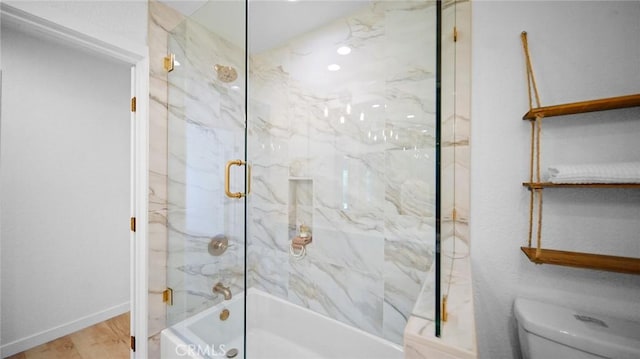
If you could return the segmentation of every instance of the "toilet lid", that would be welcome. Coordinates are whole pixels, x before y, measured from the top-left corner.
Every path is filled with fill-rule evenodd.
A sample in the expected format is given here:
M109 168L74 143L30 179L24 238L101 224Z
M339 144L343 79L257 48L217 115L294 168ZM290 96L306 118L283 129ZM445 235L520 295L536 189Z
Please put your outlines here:
M522 298L517 298L514 307L514 311L519 325L529 332L553 341L594 354L606 357L621 358L640 358L640 323L630 321L597 314L583 312L567 308Z

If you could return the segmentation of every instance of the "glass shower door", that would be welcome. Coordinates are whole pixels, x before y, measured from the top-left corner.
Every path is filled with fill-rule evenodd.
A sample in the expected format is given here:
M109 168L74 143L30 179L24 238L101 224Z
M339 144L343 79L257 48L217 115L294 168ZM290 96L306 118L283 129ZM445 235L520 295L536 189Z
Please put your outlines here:
M247 305L241 304L242 314L233 309L227 319L217 315L209 321L214 329L224 328L226 320L241 320L232 335L246 341L246 357L257 358L267 352L276 355L271 342L257 336L257 318L264 314L275 322L283 318L242 293L256 294L311 311L401 346L404 328L419 296L419 315L435 322L436 213L438 129L436 86L436 1L348 1L331 3L332 16L315 16L328 7L325 1L249 1L250 29L264 19L266 28L252 28L246 45L246 1L209 1L172 29L168 39L168 52L175 55L173 70L168 73L168 286L173 289L174 301L167 314L168 325L188 321L211 308L223 308L235 300L247 298ZM295 9L295 17L317 22L304 30L286 28ZM248 197L233 194L248 192L246 158L253 164L253 189ZM277 25L284 28L285 38L259 38ZM207 345L229 344L230 339L217 337ZM293 240L303 241L312 238L307 246L294 246Z
M168 177L168 255L167 282L173 293L173 304L167 307L167 325L172 326L216 306L227 310L213 326L232 327L234 334L222 329L229 338L216 337L215 342L204 343L210 346L226 345L228 350L234 338L242 340L244 320L243 300L244 294L245 203L243 194L245 190L245 94L244 1L208 2L171 30L168 40L168 52L173 59L168 59ZM208 20L212 16L232 17L224 23ZM231 302L240 302L232 309ZM219 30L215 26L227 26Z
M249 22L248 157L252 160L254 188L247 202L247 281L250 293L262 292L289 303L291 308L303 308L402 346L404 329L414 307L420 306L420 316L431 323L435 321L435 277L437 166L436 29L437 1L308 1L295 2L273 1L249 1ZM254 359L266 351L277 357L276 349L265 345L258 332L254 336L251 321L267 311L265 303L252 304L250 296L247 322L247 356ZM293 334L300 331L293 320L279 324ZM345 343L331 341L329 331L316 334L336 347ZM304 19L309 25L304 29L292 19ZM310 234L312 241L305 246L297 245ZM350 358L349 347L348 342L342 355ZM322 354L324 348L305 348ZM287 36L276 37L274 27ZM294 342L297 336L291 335L284 339Z

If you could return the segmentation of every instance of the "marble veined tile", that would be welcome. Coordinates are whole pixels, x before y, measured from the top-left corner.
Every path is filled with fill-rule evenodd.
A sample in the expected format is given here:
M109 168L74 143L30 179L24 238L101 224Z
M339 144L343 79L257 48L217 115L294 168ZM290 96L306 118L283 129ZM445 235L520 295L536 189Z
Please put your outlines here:
M435 246L435 242L391 241L387 240L385 243L385 261L384 272L385 294L385 302L400 314L406 320L410 314L414 306L423 284L427 278L427 274L434 261Z
M385 246L384 287L385 291L384 298L384 337L397 343L402 343L404 329L422 289L427 281L433 282L435 276L429 270L433 265L435 243L431 242L397 241L386 240Z
M219 281L232 287L232 292L239 292L243 285L244 245L241 235L229 236L229 248L222 256L212 256L208 251L208 246L211 236L192 236L171 231L169 238L169 249L171 254L168 258L168 284L174 291L175 304L176 309L170 308L171 312L182 310L191 315L216 301L217 296L211 292L212 286Z
M454 116L452 115L444 119L442 123L442 140L443 138L442 147L451 147L455 145L457 147L469 146L470 130L470 123L469 119L459 115Z
M409 149L407 150L394 150L386 152L386 179L387 183L386 192L387 208L391 204L395 209L395 213L403 215L412 215L420 217L433 217L435 213L435 162L433 149Z
M407 322L407 318L396 308L388 301L385 299L383 306L383 332L382 337L394 343L402 345L403 339L403 333Z
M286 100L289 85L290 75L284 68L288 60L287 52L287 48L282 49L275 49L265 53L257 54L250 54L249 61L249 74L252 85L249 90L252 98L263 100L268 98L276 100L280 98Z
M247 200L250 206L255 207L277 205L287 205L288 201L288 189L289 169L286 163L266 163L259 158L255 158L249 154L250 158L249 162L251 165L251 193L248 195Z
M248 262L247 269L248 271L249 287L254 287L265 291L286 300L288 299L289 275L290 270L289 265L289 251L275 251L269 248L261 246L260 244L251 244L248 249Z
M206 276L197 276L191 275L183 277L183 284L178 283L177 288L179 289L174 288L174 306L170 308L168 315L169 323L175 323L182 319L190 317L219 303L224 300L221 294L215 293L211 290L216 283L221 282L230 288L232 294L237 294L243 291L244 279L244 271L242 266L221 268L216 275Z
M382 217L382 213L375 213L364 211L355 211L351 210L347 211L341 209L317 207L314 211L313 216L313 225L315 230L328 229L333 229L343 238L349 238L354 236L358 236L372 238L382 238L384 229L384 225Z
M252 246L256 245L262 248L269 249L275 252L288 253L289 234L288 225L288 218L287 207L279 205L269 205L271 206L253 207L250 210L251 217L247 219L247 229L249 237L249 245Z
M372 2L370 6L364 10L350 16L345 19L346 25L349 31L349 37L344 40L344 44L356 49L364 48L368 48L372 51L380 46L380 42L384 36L386 31L384 24L385 11L383 2Z
M169 308L168 316L171 322L194 314L222 300L221 296L213 293L210 289L219 281L230 287L233 293L240 293L244 284L244 201L227 198L224 193L224 169L227 161L244 157L244 57L244 53L214 34L208 33L199 25L187 20L169 38L169 45L180 65L167 75L169 103L168 130L168 217L169 235L168 276L169 284L174 290L174 307ZM226 235L230 241L230 248L220 257L211 256L207 250L209 240L216 235ZM236 82L226 83L218 78L214 68L215 64L235 67L239 75ZM231 191L243 191L245 186L244 168L234 166L231 172Z
M281 116L271 111L272 107L260 101L251 101L249 112L248 143L248 154L252 161L264 165L268 165L282 163L286 161L289 153L290 135L289 122L282 121L282 117L287 118L287 116Z
M289 301L358 328L378 336L382 335L382 323L383 287L381 279L373 274L361 272L326 263L312 261L307 258L300 260L290 259L291 269L289 280Z
M418 295L411 313L412 316L430 320L435 320L435 307L436 303L435 288L435 266L432 266L424 279L424 281Z
M171 209L168 213L168 225L173 231L173 233L183 233L187 235L203 236L207 235L212 236L220 234L239 233L238 228L241 228L244 216L242 204L237 202L238 206L224 206L218 203L205 203L205 205L196 206L180 209Z
M189 124L170 116L169 127L171 134L169 141L169 196L170 208L187 209L204 209L209 211L209 216L226 215L221 211L217 214L210 211L216 211L220 204L224 202L224 170L226 162L230 159L243 157L238 148L237 144L241 136L225 129L212 129L193 124ZM244 187L244 169L235 166L232 168L231 185L233 191L241 191Z
M385 9L384 15L385 37L385 49L396 55L394 58L398 60L400 64L414 64L435 69L436 56L435 52L436 32L436 12L435 1L394 1L392 2L382 2ZM416 37L415 34L422 34Z
M396 207L387 202L387 207L385 213L384 235L387 240L396 241L411 241L421 243L435 243L435 217L422 217L410 215L401 215L396 212Z
M365 235L345 232L340 228L315 226L311 228L313 232L313 242L307 246L307 256L316 262L329 263L350 270L354 270L373 274L382 278L384 267L384 239L381 234L376 236L370 235Z
M153 61L149 63L150 76L149 99L149 228L148 236L149 248L149 305L148 322L150 335L158 333L167 325L166 306L162 301L162 292L166 287L166 282L168 271L166 260L167 256L167 125L166 117L167 89L166 73L162 67L162 61ZM149 27L148 36L150 59L161 59L166 55L167 47L167 31L176 27L184 18L181 14L166 6L155 1L149 1ZM150 339L150 348L159 347L159 341Z
M198 312L219 301L218 296L211 293L211 288L219 281L231 287L233 292L238 293L242 290L243 282L244 250L244 242L242 238L242 232L228 235L229 247L222 256L212 256L208 251L208 245L212 237L207 235L195 236L170 230L169 237L169 247L167 283L174 291L174 307L169 309L169 316L172 323Z
M384 202L384 177L385 173L383 153L379 152L356 156L338 153L319 158L314 161L314 204L317 210L321 212L323 223L337 221L334 226L343 225L346 231L380 231Z

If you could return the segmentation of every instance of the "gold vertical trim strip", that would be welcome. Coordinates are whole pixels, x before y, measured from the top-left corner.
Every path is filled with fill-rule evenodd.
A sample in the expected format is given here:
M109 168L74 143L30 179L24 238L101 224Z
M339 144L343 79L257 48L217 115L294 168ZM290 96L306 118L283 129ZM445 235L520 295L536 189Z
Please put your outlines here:
M136 97L132 97L131 100L131 112L136 112Z
M170 72L174 70L175 59L175 55L174 54L170 54L166 56L165 56L163 60L163 65L164 69L168 72Z
M443 322L447 322L448 318L447 306L448 296L446 295L444 295L442 299L442 311L441 318Z
M174 305L173 304L173 290L170 288L168 288L163 291L163 302L170 306Z
M251 191L251 174L252 166L248 164L244 163L246 164L247 172L247 190L246 194L249 194Z
M135 217L131 217L130 220L130 230L134 232L136 231L136 219Z

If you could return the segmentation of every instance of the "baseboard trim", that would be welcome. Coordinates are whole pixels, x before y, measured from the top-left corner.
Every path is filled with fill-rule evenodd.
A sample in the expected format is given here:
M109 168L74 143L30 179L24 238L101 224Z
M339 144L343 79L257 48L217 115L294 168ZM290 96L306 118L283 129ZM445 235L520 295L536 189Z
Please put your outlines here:
M17 340L10 343L5 344L0 347L0 351L2 358L4 358L21 352L64 336L75 332L111 318L130 311L130 303L126 302L89 315L67 323Z

